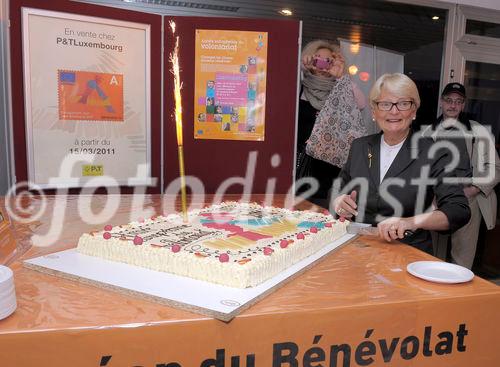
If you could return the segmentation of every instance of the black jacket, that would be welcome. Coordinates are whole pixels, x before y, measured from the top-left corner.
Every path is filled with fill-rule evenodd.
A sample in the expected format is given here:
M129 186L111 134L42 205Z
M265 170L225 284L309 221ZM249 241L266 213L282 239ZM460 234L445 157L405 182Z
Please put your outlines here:
M336 188L334 183L334 192L339 189L346 188L348 193L354 188L357 192L358 216L355 220L369 223L375 225L387 217L410 217L430 210L435 196L437 208L447 216L450 224L450 233L455 231L467 223L470 217L470 211L467 200L460 185L453 183L442 182L444 178L455 177L454 172L445 172L445 167L452 161L448 150L443 149L437 150L431 158L433 140L411 132L401 148L381 183L380 182L380 142L382 133L371 135L354 140L350 150L349 157L339 176ZM414 235L408 237L400 241L429 252L431 248L430 233L424 230L417 230ZM355 185L352 189L346 186Z

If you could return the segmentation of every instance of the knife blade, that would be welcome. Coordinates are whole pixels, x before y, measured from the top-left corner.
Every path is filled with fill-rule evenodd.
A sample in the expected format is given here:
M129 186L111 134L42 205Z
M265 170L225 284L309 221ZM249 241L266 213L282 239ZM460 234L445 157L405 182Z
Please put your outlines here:
M354 222L351 222L347 227L347 233L351 234L368 235L374 236L378 236L378 231L377 227L372 227L371 224Z
M373 236L377 236L379 235L378 228L376 227L371 226L373 225L367 223L351 222L347 227L347 233L352 234L366 235ZM404 237L406 237L410 236L414 234L414 232L410 230L406 230L404 233Z

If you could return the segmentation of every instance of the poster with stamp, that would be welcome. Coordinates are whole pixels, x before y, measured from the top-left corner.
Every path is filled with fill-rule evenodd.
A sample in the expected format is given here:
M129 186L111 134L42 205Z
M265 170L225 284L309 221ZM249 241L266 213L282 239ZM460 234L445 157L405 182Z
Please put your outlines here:
M42 188L53 188L150 185L155 182L151 175L151 75L150 24L146 24L28 8L22 8L23 51L28 180Z

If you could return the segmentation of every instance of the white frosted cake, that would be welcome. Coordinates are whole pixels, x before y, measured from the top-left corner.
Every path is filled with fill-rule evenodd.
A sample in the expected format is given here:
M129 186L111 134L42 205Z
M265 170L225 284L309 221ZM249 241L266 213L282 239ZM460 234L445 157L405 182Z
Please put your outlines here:
M336 221L331 215L308 211L294 211L278 208L232 202L228 202L189 212L188 222L184 224L181 215L159 216L115 227L108 225L101 231L82 235L79 240L78 251L84 254L211 282L233 287L243 288L255 286L270 278L304 258L312 254L345 234L347 222Z

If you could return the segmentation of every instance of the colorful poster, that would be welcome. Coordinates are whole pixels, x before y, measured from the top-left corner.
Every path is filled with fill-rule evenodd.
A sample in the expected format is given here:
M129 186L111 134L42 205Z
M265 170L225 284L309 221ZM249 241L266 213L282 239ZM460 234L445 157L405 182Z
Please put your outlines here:
M82 187L136 185L149 185L154 181L151 177L150 114L150 25L28 8L23 8L23 42L28 170L29 181L44 188Z
M265 128L266 78L267 70L267 52L268 36L267 32L213 30L196 30L194 135L196 139L246 140L263 141Z

